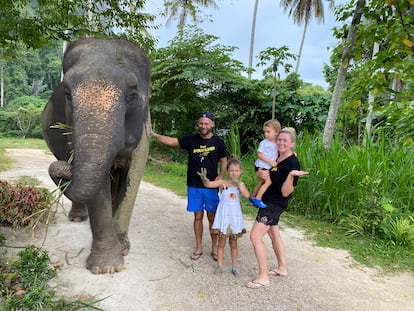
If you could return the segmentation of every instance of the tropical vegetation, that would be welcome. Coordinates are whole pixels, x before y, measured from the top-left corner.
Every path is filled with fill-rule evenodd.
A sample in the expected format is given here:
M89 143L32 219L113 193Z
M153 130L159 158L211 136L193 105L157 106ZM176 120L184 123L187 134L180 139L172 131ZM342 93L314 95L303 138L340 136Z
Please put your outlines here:
M410 122L414 111L414 43L414 0L353 0L334 8L336 19L343 24L332 32L339 42L332 51L331 64L323 70L329 86L328 91L302 80L298 73L290 73L282 80L276 74L280 65L288 72L296 56L284 46L270 47L260 53L257 63L266 67L261 79L246 78L252 70L231 56L236 47L219 44L217 36L204 33L195 14L208 5L215 5L214 1L165 1L166 15L176 16L179 11L194 17L192 25L180 23L176 35L165 48L155 48L155 40L145 31L153 27L153 16L143 13L145 1L36 1L22 0L8 2L0 7L2 22L0 26L1 105L0 112L0 137L42 137L39 125L40 114L52 90L60 79L60 60L65 42L81 35L124 36L140 44L150 56L152 64L151 112L154 131L173 136L194 132L196 111L209 110L216 114L216 133L225 139L230 150L244 161L246 183L251 187L255 177L251 170L256 146L261 136L263 122L275 116L285 126L294 126L299 134L297 152L303 168L312 174L301 179L290 208L292 214L325 224L326 228L336 228L344 241L360 241L359 253L369 254L371 264L376 264L374 252L382 254L383 265L413 271L414 237L414 209L412 189L414 123ZM164 155L169 172L181 171L186 157L178 150L171 150L153 143L150 152ZM343 247L355 248L356 243L342 243ZM299 2L289 1L293 8Z

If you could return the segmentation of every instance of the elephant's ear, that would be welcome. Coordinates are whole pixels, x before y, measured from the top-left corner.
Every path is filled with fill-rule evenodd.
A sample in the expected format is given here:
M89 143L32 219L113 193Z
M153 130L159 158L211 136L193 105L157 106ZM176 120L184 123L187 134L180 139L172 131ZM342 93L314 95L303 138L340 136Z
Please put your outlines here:
M55 88L46 105L42 114L41 119L43 135L49 148L53 153L57 159L67 161L69 158L71 150L71 135L65 135L67 130L55 128L51 128L59 123L72 126L72 122L67 117L66 108L67 110L65 95L62 83L59 83Z

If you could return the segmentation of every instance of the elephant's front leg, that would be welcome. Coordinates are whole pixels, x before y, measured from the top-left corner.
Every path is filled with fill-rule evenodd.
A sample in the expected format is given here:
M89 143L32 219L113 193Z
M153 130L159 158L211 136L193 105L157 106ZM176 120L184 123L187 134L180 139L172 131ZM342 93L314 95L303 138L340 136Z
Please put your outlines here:
M93 240L92 243L91 253L87 260L87 268L94 274L120 272L122 269L124 264L123 257L121 254L121 247L113 223L109 179L104 182L104 184L93 201L88 205L88 209Z

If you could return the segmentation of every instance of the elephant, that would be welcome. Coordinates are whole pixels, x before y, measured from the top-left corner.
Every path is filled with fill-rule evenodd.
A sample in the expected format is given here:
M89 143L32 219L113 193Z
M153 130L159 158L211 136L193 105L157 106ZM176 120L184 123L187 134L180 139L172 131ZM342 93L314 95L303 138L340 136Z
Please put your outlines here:
M68 184L63 194L73 203L69 214L70 220L85 220L89 217L92 236L91 251L87 259L86 267L94 274L100 274L120 272L123 268L124 262L123 257L129 253L128 227L148 156L150 133L149 93L151 76L150 60L140 48L128 40L115 38L103 39L90 37L77 39L68 45L62 61L63 79L54 89L42 113L41 119L43 136L49 148L57 160L49 165L49 175L57 185Z

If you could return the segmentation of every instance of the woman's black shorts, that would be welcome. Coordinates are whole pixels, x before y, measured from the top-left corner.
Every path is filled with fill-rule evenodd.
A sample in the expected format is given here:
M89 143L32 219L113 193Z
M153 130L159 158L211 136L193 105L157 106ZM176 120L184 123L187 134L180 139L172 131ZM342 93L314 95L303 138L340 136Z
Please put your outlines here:
M256 220L256 221L264 224L269 226L273 226L278 225L280 216L285 210L285 208L284 208L279 205L265 202L267 206L266 208L260 208L257 215Z

